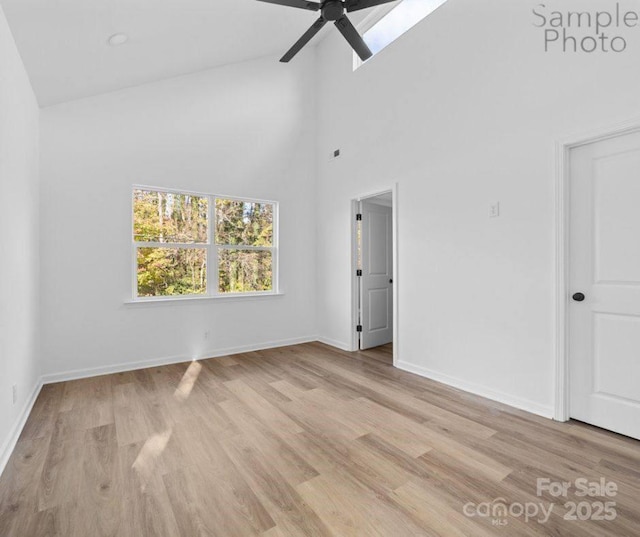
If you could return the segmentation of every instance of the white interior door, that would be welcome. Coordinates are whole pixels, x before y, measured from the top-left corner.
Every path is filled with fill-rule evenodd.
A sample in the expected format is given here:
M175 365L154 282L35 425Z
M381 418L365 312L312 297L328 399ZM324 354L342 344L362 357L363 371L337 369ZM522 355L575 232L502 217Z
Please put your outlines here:
M393 279L392 269L393 265L392 248L392 208L371 202L363 201L361 211L362 216L361 233L362 275L361 279L361 320L362 330L360 338L360 349L366 349L392 342L393 336Z
M573 418L632 437L640 439L640 132L610 139L575 148L571 151L570 214L570 306L569 310L570 414Z

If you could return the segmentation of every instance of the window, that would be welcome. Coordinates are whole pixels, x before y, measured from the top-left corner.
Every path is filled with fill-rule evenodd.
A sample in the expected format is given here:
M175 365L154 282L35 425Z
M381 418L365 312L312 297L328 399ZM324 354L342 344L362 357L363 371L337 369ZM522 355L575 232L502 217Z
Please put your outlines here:
M215 296L237 294L272 294L277 292L277 233L276 224L277 204L273 202L238 199L219 196L179 192L140 187L133 190L133 220L134 298L143 300L163 297L192 296Z
M446 2L446 0L403 0L391 5L391 9L387 6L381 7L379 11L374 11L371 16L363 22L364 33L363 38L371 50L374 56L417 24ZM364 62L354 53L354 70L360 67Z

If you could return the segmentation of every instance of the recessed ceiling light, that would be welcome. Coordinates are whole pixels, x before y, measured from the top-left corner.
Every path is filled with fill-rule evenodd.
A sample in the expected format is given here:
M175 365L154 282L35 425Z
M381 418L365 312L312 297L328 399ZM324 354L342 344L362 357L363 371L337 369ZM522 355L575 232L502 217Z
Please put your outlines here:
M108 38L108 44L112 46L119 46L125 44L128 40L129 39L127 35L123 33L117 33Z

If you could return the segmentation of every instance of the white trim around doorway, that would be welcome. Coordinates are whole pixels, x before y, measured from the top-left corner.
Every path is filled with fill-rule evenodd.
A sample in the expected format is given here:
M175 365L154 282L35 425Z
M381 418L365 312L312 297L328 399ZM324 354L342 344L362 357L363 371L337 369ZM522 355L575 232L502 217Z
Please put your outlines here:
M351 200L351 296L352 306L350 330L351 334L351 352L358 351L358 336L356 330L358 322L358 310L359 306L358 299L359 281L356 275L357 265L357 235L356 216L360 202L378 196L391 193L392 197L392 221L393 225L392 238L393 273L393 364L396 368L400 360L398 329L399 325L399 305L398 289L399 275L398 266L399 262L398 249L398 184L396 183L389 188L375 192L361 195Z
M556 181L555 226L556 230L555 299L555 388L554 419L562 422L570 420L569 355L569 321L568 317L570 253L569 245L570 229L570 173L569 156L572 149L585 145L628 134L640 132L640 117L615 125L568 137L556 143Z

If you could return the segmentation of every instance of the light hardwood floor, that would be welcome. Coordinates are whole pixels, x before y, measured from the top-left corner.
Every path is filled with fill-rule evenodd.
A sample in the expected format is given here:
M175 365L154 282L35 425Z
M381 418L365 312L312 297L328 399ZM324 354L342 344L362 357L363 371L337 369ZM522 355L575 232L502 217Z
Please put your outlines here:
M352 355L316 343L44 386L0 483L0 537L207 536L235 537L368 536L606 536L631 537L640 535L640 443L578 423L560 424L500 405L392 368L390 346ZM571 491L566 499L536 494L536 478L571 482L580 477L617 482L615 521L565 521L565 501L585 501ZM556 502L546 524L507 515L506 526L495 525L491 518L465 516L463 509L468 502L479 504L501 498L508 504Z

